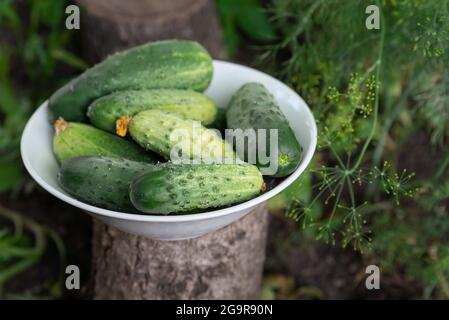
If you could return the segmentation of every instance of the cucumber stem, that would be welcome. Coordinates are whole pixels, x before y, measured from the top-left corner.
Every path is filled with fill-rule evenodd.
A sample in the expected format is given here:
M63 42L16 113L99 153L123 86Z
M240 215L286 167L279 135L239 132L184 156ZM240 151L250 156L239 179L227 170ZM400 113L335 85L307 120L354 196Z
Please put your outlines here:
M130 116L121 116L116 122L116 134L122 137L126 136L129 122L130 122L131 118Z
M58 135L62 132L68 127L68 123L61 117L60 117L55 121L54 126L56 135Z

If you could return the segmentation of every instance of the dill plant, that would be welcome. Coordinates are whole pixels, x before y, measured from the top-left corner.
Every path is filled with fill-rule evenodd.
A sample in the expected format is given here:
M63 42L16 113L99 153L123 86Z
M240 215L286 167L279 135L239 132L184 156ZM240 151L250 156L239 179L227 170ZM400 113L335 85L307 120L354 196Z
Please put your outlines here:
M449 189L446 180L449 164L448 140L449 132L449 1L421 1L381 0L374 2L380 9L380 30L368 30L365 26L365 9L372 1L312 0L272 0L269 11L278 35L277 42L265 47L260 59L265 68L280 77L301 94L312 108L319 127L319 141L318 152L308 173L312 180L312 196L306 201L299 196L293 196L286 214L298 221L303 228L313 232L316 238L333 244L339 243L365 253L366 259L379 259L391 273L396 268L404 268L408 274L420 279L430 294L436 289L441 294L448 295L449 263L449 242L445 234L449 219L444 203L449 197ZM402 143L416 130L426 131L431 138L429 143L442 157L432 179L417 180L398 160L401 152L410 152L413 157L413 150L401 150ZM406 242L404 234L416 240ZM436 250L430 243L438 243Z

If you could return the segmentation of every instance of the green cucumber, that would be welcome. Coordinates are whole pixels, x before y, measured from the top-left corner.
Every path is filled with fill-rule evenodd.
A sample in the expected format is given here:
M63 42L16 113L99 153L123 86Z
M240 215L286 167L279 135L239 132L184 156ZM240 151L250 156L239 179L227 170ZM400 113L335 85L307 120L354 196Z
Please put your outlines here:
M261 143L265 148L267 155L270 155L270 133L269 129L278 129L277 151L278 157L273 160L277 162L277 169L272 175L276 177L283 177L293 172L298 166L301 160L301 148L289 123L275 99L263 85L258 83L247 83L240 88L231 99L226 115L228 128L235 129L253 129L257 131L259 129L267 129L267 138L265 143ZM249 156L249 151L256 151L258 154L259 149L255 150L259 145L259 141L246 144L243 151L244 155L239 153L240 158L247 161ZM266 163L261 163L259 156L256 156L256 164L263 173L268 166Z
M214 122L209 125L206 126L209 128L213 128L218 130L224 135L227 124L226 123L226 109L224 108L217 108L217 112L216 117Z
M87 107L93 100L116 91L131 89L143 89L166 88L187 89L202 91L207 88L211 80L213 70L211 57L205 49L196 42L183 40L168 40L149 43L112 55L102 62L89 69L60 89L49 98L49 109L52 115L52 121L60 117L68 121L87 122L86 111Z
M108 133L86 124L72 122L68 123L63 120L57 120L55 124L56 133L53 139L53 150L57 160L61 163L73 157L88 156L105 156L117 158L123 158L136 161L152 163L156 163L158 159L157 155L147 152L131 141L119 137L113 134Z
M119 91L95 100L88 108L87 114L92 124L98 128L112 132L116 132L116 121L123 116L132 116L139 112L149 109L158 109L172 112L183 116L189 119L200 121L205 125L212 123L215 119L217 111L215 104L212 99L200 93L190 90L166 89L153 89L151 90L131 90Z
M142 212L163 214L189 212L205 209L232 205L252 199L264 191L265 185L261 174L256 166L245 164L211 164L189 165L176 165L172 164L157 168L138 177L130 185L130 199L134 206Z
M107 157L77 157L67 160L62 165L58 177L58 182L65 191L77 199L92 205L108 209L120 211L132 212L136 211L129 198L129 187L132 180L139 175L147 171L152 170L154 166L150 164L137 162L124 159L119 159Z
M145 149L153 151L159 154L165 158L173 161L194 160L198 162L217 163L223 163L225 160L231 162L238 160L231 146L222 139L219 134L214 130L206 128L199 123L192 120L185 119L178 115L160 110L146 110L137 114L130 120L128 129L132 138ZM173 159L174 154L178 159ZM178 148L178 152L173 151Z

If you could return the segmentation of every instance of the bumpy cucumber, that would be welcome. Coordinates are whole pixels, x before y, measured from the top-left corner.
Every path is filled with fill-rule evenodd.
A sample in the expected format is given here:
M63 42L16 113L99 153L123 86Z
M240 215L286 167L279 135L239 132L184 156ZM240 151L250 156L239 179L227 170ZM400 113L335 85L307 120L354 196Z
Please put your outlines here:
M135 141L147 150L151 150L172 161L184 159L191 159L199 162L220 163L227 161L232 161L236 156L231 146L223 140L217 132L206 128L199 123L188 119L184 119L178 115L159 110L146 110L135 115L131 120L128 127L130 134ZM178 149L177 155L178 159L173 159L171 153L174 149Z
M133 204L138 210L148 213L157 213L161 214L190 212L205 209L231 205L243 202L255 197L264 191L265 185L261 174L256 166L244 164L211 164L189 165L176 165L172 164L163 166L140 176L133 181L130 187L130 197Z
M204 48L196 42L180 40L167 40L158 42L149 43L112 55L102 62L89 69L53 94L49 101L49 107L54 119L61 117L68 121L87 122L86 112L87 106L95 99L118 90L164 88L189 89L202 92L209 85L212 75L212 59Z
M256 83L247 83L240 88L231 99L226 115L228 128L235 129L267 129L267 137L265 147L268 155L270 148L269 129L278 129L278 161L278 168L274 176L281 177L288 175L298 167L301 159L301 148L284 114L283 114L274 98L262 84ZM261 164L257 156L257 165L263 174L266 164ZM245 149L243 155L239 154L240 158L247 160L249 147ZM255 142L250 145L254 147L258 145Z
M158 109L172 112L183 116L189 119L200 121L206 126L215 120L217 109L213 100L206 96L197 92L190 90L164 89L154 89L152 90L131 90L119 91L95 100L88 108L87 114L92 124L98 128L112 132L116 132L116 122L120 117L127 116L132 116L139 112L149 109Z
M215 120L211 124L206 127L211 128L213 128L219 130L222 134L224 137L226 126L227 126L226 121L226 109L224 108L217 108L217 112Z
M77 157L67 160L62 165L58 177L58 181L60 185L65 191L79 200L93 205L108 209L132 212L136 211L129 198L129 187L132 180L140 174L153 169L154 165L127 160L107 157Z
M158 155L147 152L131 141L127 140L85 124L72 122L69 123L62 120L57 120L55 124L56 132L53 141L53 150L57 160L61 163L73 157L88 156L107 156L117 158L123 158L136 161L151 163L157 163Z

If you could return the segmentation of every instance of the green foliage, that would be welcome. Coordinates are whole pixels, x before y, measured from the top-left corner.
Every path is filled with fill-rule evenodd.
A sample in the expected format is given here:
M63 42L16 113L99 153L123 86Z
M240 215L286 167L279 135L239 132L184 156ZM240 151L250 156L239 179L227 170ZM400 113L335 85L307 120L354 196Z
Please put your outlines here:
M84 69L87 65L68 50L71 34L63 25L65 7L69 1L61 0L36 0L24 1L2 0L0 4L0 168L0 193L14 191L12 194L16 194L25 186L30 186L26 181L19 152L20 138L25 124L34 109L42 102L58 87L67 80L71 72ZM3 289L6 282L36 264L47 249L49 239L53 239L60 253L61 260L64 256L64 245L53 231L6 208L0 207L0 217L2 217L2 228L5 220L13 223L13 229L6 228L0 229L0 299L9 296ZM56 282L50 283L48 287L44 288L50 297L58 297L61 293L62 288L61 284L62 278L59 277Z
M23 183L23 172L19 155L20 137L24 126L32 111L56 89L65 79L57 76L58 68L65 69L67 73L74 69L84 69L86 65L67 50L71 34L64 26L64 9L68 2L60 0L35 0L24 3L10 0L5 0L0 3L0 27L2 31L0 38L1 49L0 54L0 184L0 192L19 188ZM9 33L13 38L6 37Z
M62 241L58 235L51 230L29 219L25 218L22 214L0 206L0 218L10 222L13 226L13 230L6 228L0 230L0 298L8 298L9 294L5 290L5 284L15 276L25 271L40 260L49 244L47 240L52 240L56 246L60 257L60 269L59 276L52 282L44 285L45 288L39 288L46 291L50 297L55 298L59 297L62 292L63 274L63 268L65 265L65 250Z
M274 40L276 36L275 32L268 19L266 13L262 7L259 0L216 0L217 8L221 19L221 23L224 35L224 41L229 56L233 57L242 41L242 34L258 42L266 43Z
M384 0L375 2L381 10L381 30L368 30L365 26L365 9L373 1L303 0L272 0L270 11L279 40L274 44L267 46L260 58L265 67L298 91L313 109L319 128L319 151L310 170L312 177L312 195L309 201L291 200L287 215L299 221L302 227L313 231L316 238L331 243L338 243L375 256L388 271L404 267L408 275L421 280L430 293L438 292L447 295L449 243L444 226L449 224L446 203L449 192L443 177L448 174L449 156L445 157L435 172L435 178L415 182L414 173L409 173L398 160L401 151L413 154L412 150L401 150L400 145L412 131L423 130L430 134L435 148L444 153L448 150L449 104L449 79L447 72L449 65L449 3L445 1L419 1ZM322 208L317 215L316 207Z
M309 202L311 199L311 175L309 172L305 172L296 180L282 192L276 196L269 200L269 209L273 210L285 208L292 200L304 202Z
M426 120L432 130L432 143L441 145L442 146L446 143L449 136L449 91L448 87L449 83L449 75L447 72L439 75L429 75L427 79L422 79L422 82L419 94L416 97L416 102L420 107L418 111L422 117Z

